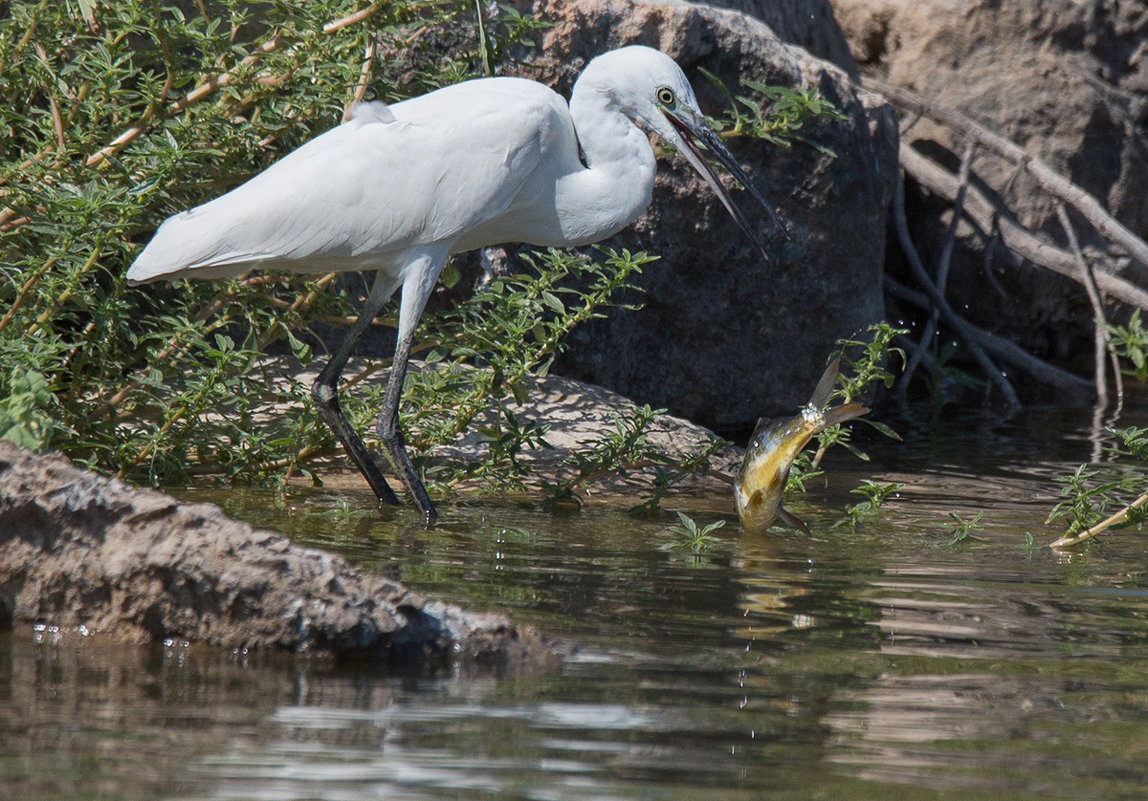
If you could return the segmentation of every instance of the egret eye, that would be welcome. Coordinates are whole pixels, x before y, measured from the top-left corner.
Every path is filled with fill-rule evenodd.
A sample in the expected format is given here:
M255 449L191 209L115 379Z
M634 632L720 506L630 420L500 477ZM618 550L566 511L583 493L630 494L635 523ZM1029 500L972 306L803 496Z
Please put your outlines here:
M656 95L658 102L666 106L672 106L675 101L675 95L672 89L668 87L662 87L657 90Z

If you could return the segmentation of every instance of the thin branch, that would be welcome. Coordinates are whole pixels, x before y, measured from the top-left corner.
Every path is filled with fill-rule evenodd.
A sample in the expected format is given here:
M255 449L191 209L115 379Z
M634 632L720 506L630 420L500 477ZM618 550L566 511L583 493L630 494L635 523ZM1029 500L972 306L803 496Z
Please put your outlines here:
M957 316L950 310L958 324L963 327L963 337L968 337L993 355L1044 384L1061 388L1065 390L1092 394L1093 383L1038 359L1006 339L983 329ZM921 308L928 309L932 306L931 298L924 293L913 290L887 275L884 279L884 286L891 295ZM953 326L953 321L943 316L947 323Z
M948 126L963 137L974 139L1008 161L1024 167L1048 193L1075 208L1105 237L1124 248L1131 257L1143 265L1148 266L1148 243L1133 233L1108 213L1098 200L1079 186L1053 170L1047 163L957 111L932 102L905 88L866 78L862 81L865 88L884 96L900 107L928 116Z
M943 294L946 290L948 274L956 239L957 230L962 217L965 196L968 186L971 164L976 148L975 142L970 140L967 144L963 155L958 176L960 184L953 206L952 217L947 228L937 268L937 288ZM923 355L927 352L930 344L937 331L939 318L939 310L933 308L920 338L920 346L913 350L902 374L897 382L896 391L898 395L904 396Z
M136 126L118 137L113 142L85 160L85 166L94 167L118 153L146 129L157 116L160 108L166 103L175 81L174 58L164 30L158 2L152 1L156 22L154 35L164 57L165 79L158 99L148 105Z
M1103 521L1081 533L1070 537L1064 536L1049 544L1049 548L1058 549L1074 546L1090 539L1110 528L1124 523L1129 517L1133 511L1142 507L1148 502L1148 494L1144 494L1119 511Z
M372 16L380 10L381 4L375 3L355 13L337 20L327 23L323 27L323 33L329 34L348 26L356 24L365 20Z
M349 121L356 105L362 102L370 85L377 48L377 39L371 36L366 47L361 72L350 102L344 112L343 122Z
M1116 354L1106 327L1107 323L1102 300L1095 282L1091 265L1084 255L1064 204L1057 203L1057 212L1059 220L1069 242L1071 249L1078 261L1082 277L1094 313L1095 366L1095 378L1098 400L1105 407L1108 403L1108 397L1106 371L1106 359L1111 358L1114 370L1118 408L1123 402L1123 389L1122 378Z
M28 276L23 284L5 315L0 321L0 331L7 327L12 321L23 304L24 300L41 279L58 261L59 256L52 256L39 267L32 275Z
M1013 387L979 345L969 330L970 324L953 312L942 294L933 283L927 273L909 233L904 206L904 193L903 180L898 180L895 187L894 204L894 214L899 241L917 280L927 292L934 307L966 343L988 379L1000 389L1008 405L1015 408L1021 405Z
M975 185L969 185L965 206L965 216L986 232L997 228L1003 245L1026 260L1078 282L1082 281L1076 260L1071 253L1042 240L1016 221L1005 207L989 199ZM899 156L902 167L921 185L938 195L953 200L959 190L957 178L904 142L900 146ZM1119 277L1100 270L1094 274L1098 287L1109 297L1148 312L1148 292Z

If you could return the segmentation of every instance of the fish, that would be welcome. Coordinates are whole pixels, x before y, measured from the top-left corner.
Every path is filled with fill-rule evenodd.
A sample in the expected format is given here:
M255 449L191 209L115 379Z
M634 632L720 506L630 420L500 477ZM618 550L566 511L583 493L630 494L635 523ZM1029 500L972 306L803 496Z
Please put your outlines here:
M826 409L837 378L840 362L839 356L826 368L809 401L795 417L777 420L759 419L748 446L734 484L734 493L737 510L744 529L749 533L765 532L778 518L791 527L809 533L808 526L782 507L783 495L792 463L812 437L829 427L865 415L870 410L861 403L853 402Z

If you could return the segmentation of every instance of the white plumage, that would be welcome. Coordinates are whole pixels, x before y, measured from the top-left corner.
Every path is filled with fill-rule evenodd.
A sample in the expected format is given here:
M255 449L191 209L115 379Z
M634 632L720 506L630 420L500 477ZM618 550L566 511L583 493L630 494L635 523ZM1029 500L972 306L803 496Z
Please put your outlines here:
M355 341L397 287L403 289L397 350L378 424L389 460L429 521L436 513L405 452L397 422L398 401L413 333L426 301L449 254L511 241L546 246L574 246L601 240L631 223L650 203L656 163L645 129L673 144L703 176L744 229L749 228L692 140L697 137L772 214L771 210L704 121L688 81L672 59L648 47L627 47L604 54L590 62L576 83L569 103L544 85L514 77L471 80L389 106L377 102L359 105L350 120L310 141L230 193L166 220L128 271L129 282L237 276L256 268L302 272L377 271L374 287L358 321L317 380L312 392L318 408L382 501L398 502L375 463L338 408L337 380Z

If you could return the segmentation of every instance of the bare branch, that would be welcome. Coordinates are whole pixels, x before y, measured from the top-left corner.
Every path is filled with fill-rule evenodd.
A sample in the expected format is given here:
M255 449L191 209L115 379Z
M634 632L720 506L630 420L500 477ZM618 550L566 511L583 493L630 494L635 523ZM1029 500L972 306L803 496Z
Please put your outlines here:
M1110 357L1114 368L1118 408L1123 402L1123 386L1118 361L1106 327L1106 318L1102 301L1093 274L1092 266L1085 257L1077 239L1076 234L1063 203L1057 203L1058 217L1073 252L1078 261L1083 283L1086 289L1094 314L1095 360L1095 378L1098 400L1105 407L1108 403L1107 381L1105 365L1107 357Z
M1079 282L1082 280L1077 262L1071 253L1042 240L1016 221L1005 207L989 199L973 185L969 185L965 204L965 216L986 232L996 229L1004 246L1028 261ZM959 191L958 179L933 161L922 155L905 142L900 145L900 161L903 168L923 186L938 195L953 200ZM1097 271L1095 277L1098 287L1109 297L1148 311L1148 292L1123 279L1108 272Z
M907 89L865 77L863 84L865 88L882 95L900 107L915 113L923 114L946 125L963 137L973 139L1009 161L1026 169L1047 192L1078 210L1101 234L1124 249L1133 259L1148 267L1148 244L1109 214L1098 200L1082 188L1055 171L1047 163L957 111L932 102Z
M955 244L957 231L962 215L965 196L968 185L972 158L975 153L975 144L971 139L966 145L959 171L959 188L954 202L952 217L946 232L937 269L937 288L942 294L945 292L951 258ZM910 357L901 376L898 380L896 390L899 395L904 396L920 361L927 352L930 343L937 331L939 316L939 311L933 308L919 340L919 346L910 352Z
M933 305L950 325L967 344L988 379L998 386L1010 406L1017 407L1021 405L1013 387L984 351L969 332L970 324L953 312L942 294L933 283L927 273L909 233L904 207L904 192L903 181L896 181L894 200L894 215L900 243L907 257L914 275L927 293Z
M1008 340L978 327L957 315L949 308L947 313L952 315L952 320L943 313L943 317L949 325L960 326L962 338L973 341L990 353L1042 383L1069 391L1092 394L1093 386L1091 382L1051 365L1028 353ZM907 287L886 275L884 285L891 295L921 308L928 309L933 305L930 296ZM953 320L959 321L954 325Z

